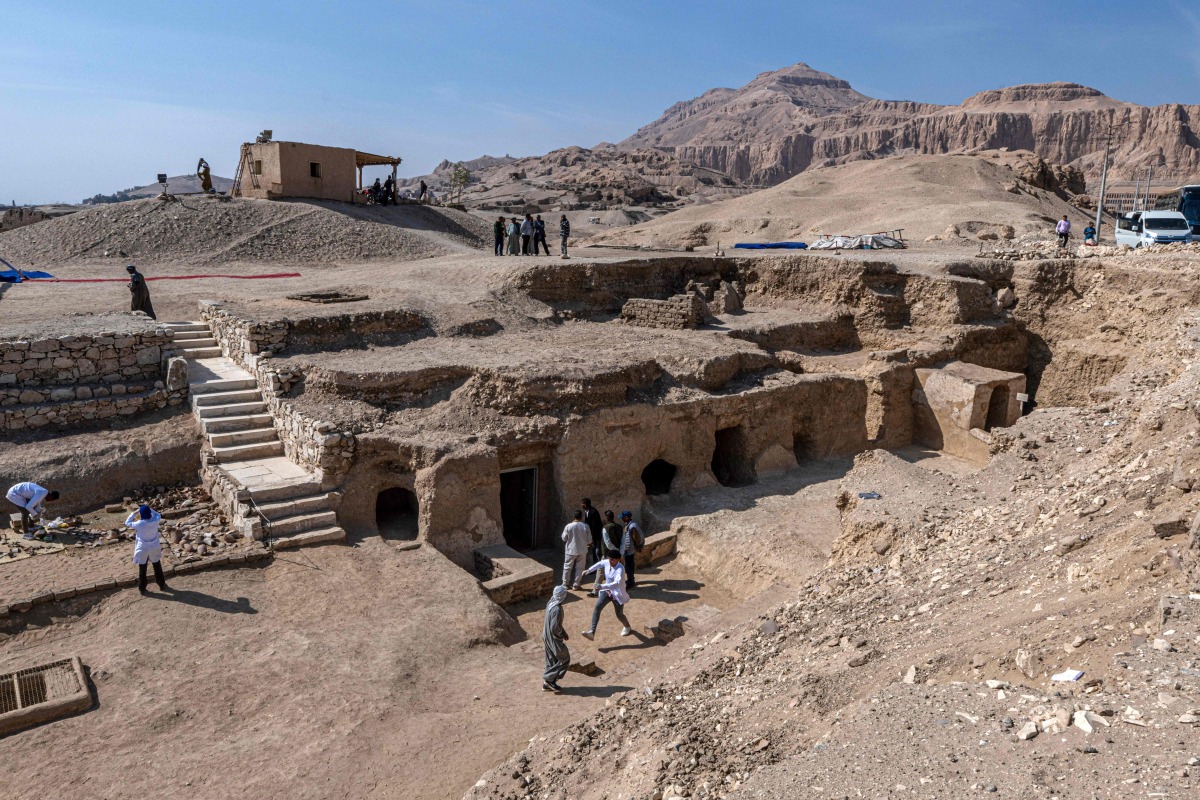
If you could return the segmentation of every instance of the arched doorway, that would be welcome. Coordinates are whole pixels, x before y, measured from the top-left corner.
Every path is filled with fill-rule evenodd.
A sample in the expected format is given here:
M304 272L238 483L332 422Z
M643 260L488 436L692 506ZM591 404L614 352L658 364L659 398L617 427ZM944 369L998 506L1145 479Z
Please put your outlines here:
M662 459L655 459L642 470L641 478L647 495L665 495L671 491L672 484L677 472L676 466Z
M740 425L716 431L715 444L711 464L712 473L722 485L731 487L748 485L754 482L756 478L744 429Z
M376 523L381 537L388 540L411 541L417 538L419 530L418 518L419 510L418 499L412 491L397 486L382 491L377 495L376 510Z
M989 400L984 431L990 431L996 427L1003 427L1007 425L1008 421L1009 389L1007 385L1001 385L993 388Z

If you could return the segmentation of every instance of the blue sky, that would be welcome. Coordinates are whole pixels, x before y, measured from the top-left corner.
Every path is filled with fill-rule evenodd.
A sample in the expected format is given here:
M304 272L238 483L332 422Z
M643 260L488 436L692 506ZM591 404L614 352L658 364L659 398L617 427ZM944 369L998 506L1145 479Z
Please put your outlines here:
M1200 104L1200 2L1189 0L1131 1L1019 0L906 2L902 0L683 2L616 0L548 3L408 2L299 2L0 0L0 203L68 201L151 182L157 172L186 173L203 154L218 174L232 176L239 143L270 127L278 138L343 146L404 157L403 175L425 174L442 158L463 159L485 154L532 155L567 145L619 141L675 103L716 86L741 86L759 73L801 61L850 81L857 90L875 97L953 104L978 91L1020 83L1068 80L1091 85L1119 99L1150 105L1168 102Z

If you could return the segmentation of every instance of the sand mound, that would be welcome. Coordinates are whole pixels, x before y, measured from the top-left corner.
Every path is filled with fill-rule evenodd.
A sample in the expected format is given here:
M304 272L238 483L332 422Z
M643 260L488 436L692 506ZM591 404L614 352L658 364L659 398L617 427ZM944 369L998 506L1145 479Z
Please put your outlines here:
M934 235L963 243L1051 230L1054 220L1067 213L1077 224L1084 221L1079 211L1050 192L1032 186L1019 178L1007 153L984 156L950 155L909 156L861 162L806 172L774 187L733 199L673 212L651 223L599 234L590 243L672 247L730 245L736 242L813 241L821 234L853 235L903 228L905 239L919 241Z
M373 260L404 261L481 247L488 230L485 224L467 214L450 209L422 206L365 207L329 202L281 202L241 199L226 202L211 198L185 198L173 204L151 199L102 206L0 235L0 255L24 267L74 263L84 260L125 260L143 263L201 263L258 262L278 264L323 262L343 263Z

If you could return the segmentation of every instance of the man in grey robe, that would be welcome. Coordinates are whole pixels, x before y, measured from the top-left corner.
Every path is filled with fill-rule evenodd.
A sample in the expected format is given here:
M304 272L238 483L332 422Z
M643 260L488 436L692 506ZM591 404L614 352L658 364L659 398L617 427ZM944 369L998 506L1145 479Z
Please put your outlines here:
M152 319L156 319L145 278L139 273L134 265L128 265L126 268L130 278L129 288L131 293L131 311L142 311Z
M543 677L543 691L562 691L557 682L566 674L570 661L570 654L565 642L569 638L564 628L562 603L567 595L567 587L560 585L554 588L551 599L547 604L542 636L545 650L545 669Z

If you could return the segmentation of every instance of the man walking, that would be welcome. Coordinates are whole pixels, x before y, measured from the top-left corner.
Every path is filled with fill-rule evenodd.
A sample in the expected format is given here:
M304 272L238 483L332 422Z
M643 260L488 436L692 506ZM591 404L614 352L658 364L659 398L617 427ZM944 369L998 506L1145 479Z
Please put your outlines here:
M620 550L621 555L623 556L628 589L636 588L635 570L636 566L636 554L642 550L644 543L644 537L637 523L633 521L631 512L623 510L621 517L624 527Z
M43 511L43 502L53 502L59 499L59 495L57 491L48 490L32 482L23 482L10 487L6 494L7 501L20 510L22 521L22 533L28 538L32 538L31 518L40 518Z
M494 250L496 256L502 256L504 252L505 239L506 229L504 216L500 216L493 224L494 242Z
M606 558L589 568L588 572L603 572L604 579L600 586L600 595L594 607L590 628L581 633L586 638L593 641L601 611L609 602L613 604L616 617L623 625L620 636L628 636L633 632L623 609L630 599L626 591L624 569L618 552L614 550L608 552Z
M549 255L545 229L545 224L540 215L537 215L534 224L534 234L533 251L535 255L541 255L538 248L540 243L542 249L546 255Z
M141 594L147 594L147 562L153 564L155 579L160 590L168 591L161 563L161 545L159 531L161 516L147 505L143 504L129 515L124 524L135 531L134 563L138 565L138 589Z
M562 540L565 544L564 551L564 561L562 579L562 587L579 590L582 577L591 536L590 529L583 521L584 513L578 509L574 514L574 520L565 527L561 535Z
M534 231L534 227L532 217L527 213L520 227L521 241L521 255L531 255L531 242Z
M1062 219L1057 223L1056 230L1058 237L1060 248L1067 248L1070 236L1071 224L1067 215L1063 215Z
M564 213L560 219L561 259L569 259L567 245L570 234L570 224Z
M139 273L134 265L128 265L126 268L130 278L128 286L131 293L131 311L140 311L146 314L150 319L156 319L145 278Z
M418 202L425 202L428 188L426 183L423 179L419 183Z
M542 635L544 644L545 666L543 677L543 690L557 692L561 690L557 682L565 675L570 664L570 654L565 642L569 637L564 628L564 615L562 603L568 593L564 586L556 586L546 608Z

